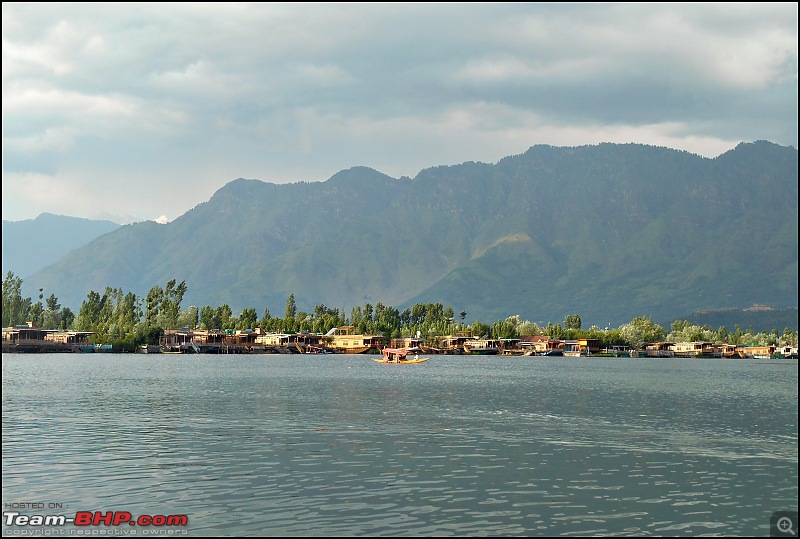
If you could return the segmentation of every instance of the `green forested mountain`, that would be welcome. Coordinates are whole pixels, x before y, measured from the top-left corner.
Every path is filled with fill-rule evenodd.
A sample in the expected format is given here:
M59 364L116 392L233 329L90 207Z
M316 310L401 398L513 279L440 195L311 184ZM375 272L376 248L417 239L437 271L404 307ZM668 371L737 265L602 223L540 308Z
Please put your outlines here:
M738 326L743 330L748 330L752 328L753 332L768 332L772 330L778 330L780 334L787 327L797 331L798 327L798 308L789 308L785 309L731 309L697 312L685 317L679 317L662 321L661 326L668 329L674 320L684 320L696 326L706 326L712 329L724 327L732 332Z
M108 285L141 295L173 278L188 284L183 306L229 304L236 313L247 306L281 315L288 294L294 294L299 309L311 310L317 303L345 309L378 301L401 308L416 303L439 302L467 313L467 320L489 321L515 314L532 321L561 321L565 315L579 313L585 325L615 326L644 314L660 320L699 310L767 304L777 308L797 307L798 247L798 150L762 141L744 144L712 160L672 149L633 144L566 147L537 146L495 164L469 163L425 169L414 178L394 179L369 168L358 167L339 172L325 182L278 185L240 178L227 184L210 199L169 224L141 223L120 227L25 280L26 289L55 293L63 304L77 308L90 290L102 291Z

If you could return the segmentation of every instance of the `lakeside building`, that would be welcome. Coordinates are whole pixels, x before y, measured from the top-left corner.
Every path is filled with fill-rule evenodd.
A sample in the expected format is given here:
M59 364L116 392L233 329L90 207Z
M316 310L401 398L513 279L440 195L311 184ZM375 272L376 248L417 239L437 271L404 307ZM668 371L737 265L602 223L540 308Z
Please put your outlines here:
M49 330L35 327L32 323L2 329L2 352L45 352L49 353L62 352L83 352L108 351L108 349L98 348L90 342L91 332Z
M327 346L337 353L354 354L360 354L373 350L377 352L386 346L387 340L383 335L372 335L360 334L355 326L341 326L343 327L333 328L325 334L324 339Z
M736 345L703 341L672 343L668 342L646 343L635 351L624 344L602 349L600 339L581 338L573 340L552 339L546 336L528 336L517 339L476 339L465 333L434 338L441 348L428 347L424 338L410 337L391 340L391 347L402 348L418 347L428 353L458 354L475 353L498 355L547 355L584 356L600 355L617 357L750 358L797 358L797 346L755 345ZM387 339L381 335L366 335L358 333L354 326L344 326L333 329L324 335L316 333L263 333L260 328L241 330L206 330L185 328L166 330L157 345L143 345L139 351L145 353L239 353L345 353L350 354L377 353L387 345ZM112 345L91 343L94 332L64 331L36 328L31 323L2 329L3 352L112 352Z
M255 340L256 345L262 346L266 349L272 349L280 353L324 353L328 350L322 343L323 336L315 333L265 333L257 336Z
M386 345L386 339L380 335L360 335L354 326L344 326L339 328L334 328L325 335L310 333L263 333L260 328L241 330L194 330L187 328L166 330L160 341L162 353L217 353L221 354L266 353L340 353L357 354L367 352L371 350L378 351Z
M394 338L389 341L389 347L401 349L406 348L424 348L426 345L426 340L422 338L416 337L406 337L404 338Z
M714 344L715 343L704 341L696 341L692 342L684 342L674 343L671 348L675 355L679 357L714 357L717 353L717 349Z
M552 350L563 350L563 342L559 340L551 338L545 335L540 336L530 336L522 337L521 341L519 344L523 351L527 351L533 348L533 353L540 355Z
M248 353L253 352L260 329L252 330L223 330L215 329L209 330L181 328L172 330L166 330L159 343L163 353Z
M587 338L579 338L574 340L568 340L562 341L563 345L559 346L565 356L590 356L601 352L601 342L599 339Z
M675 349L675 343L667 342L658 342L654 343L650 343L644 346L644 352L647 357L675 357L676 354Z
M492 355L497 355L501 348L501 343L499 339L493 339L483 338L481 339L474 338L464 341L463 346L464 353L469 354Z
M737 352L744 358L769 358L776 354L777 348L775 345L762 346L756 345L748 345L744 346L737 346Z
M441 336L437 336L435 340L439 343L439 347L443 353L458 354L464 353L464 345L471 337L471 332L459 332L454 335Z

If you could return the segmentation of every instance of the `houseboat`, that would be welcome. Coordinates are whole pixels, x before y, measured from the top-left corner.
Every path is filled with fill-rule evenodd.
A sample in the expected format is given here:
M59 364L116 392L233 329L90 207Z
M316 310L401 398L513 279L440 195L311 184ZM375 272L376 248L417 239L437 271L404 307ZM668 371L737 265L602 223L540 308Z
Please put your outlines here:
M439 345L438 349L440 353L455 355L465 354L464 344L472 338L468 333L460 332L454 335L440 336L435 338ZM425 351L429 353L429 349L427 347Z
M577 340L565 340L563 346L563 355L571 357L583 357L590 356L591 354L588 349L582 348L580 344Z
M110 345L105 345L107 349L90 341L93 332L69 331L63 331L38 328L31 323L2 329L2 353L24 352L43 353L97 351L110 351Z
M463 349L466 354L497 355L501 347L500 339L468 339L463 344Z
M545 335L541 336L528 336L521 338L520 347L524 350L523 355L544 355L548 352L556 350L563 351L563 342L557 339L553 339Z
M386 338L381 335L366 335L358 333L356 326L343 326L336 328L332 328L323 338L326 347L331 350L337 353L348 354L361 354L373 350L377 351L382 349L386 344Z
M699 357L721 357L713 342L701 341L694 341L692 342L680 342L676 343L671 347L675 357L682 357L686 358Z

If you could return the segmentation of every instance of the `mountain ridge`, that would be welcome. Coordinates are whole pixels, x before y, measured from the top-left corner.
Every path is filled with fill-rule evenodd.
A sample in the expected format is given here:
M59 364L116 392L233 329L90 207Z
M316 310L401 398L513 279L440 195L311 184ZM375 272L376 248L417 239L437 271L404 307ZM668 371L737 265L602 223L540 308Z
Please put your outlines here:
M4 277L9 270L24 278L56 262L72 250L88 243L97 237L117 229L121 225L108 220L95 220L43 212L35 218L18 221L2 220L2 273ZM42 239L48 240L46 248L42 248L38 242ZM58 237L58 242L49 241Z
M760 141L741 144L713 160L678 150L637 144L564 147L538 145L492 164L470 162L424 169L414 178L393 178L368 167L354 167L338 172L327 181L278 184L238 178L224 185L208 200L171 222L149 231L132 224L37 273L26 285L51 291L76 308L88 292L114 285L143 296L151 287L173 278L188 282L185 304L212 305L227 303L236 311L246 307L281 312L289 293L295 295L299 309L310 310L318 303L345 309L375 301L398 307L437 301L484 321L517 314L531 320L557 320L576 312L592 323L624 322L643 314L663 316L737 304L770 303L777 307L797 306L797 150ZM110 252L117 261L90 266L80 261L92 251ZM759 264L745 264L741 254L742 245L748 245L748 258ZM85 279L67 277L72 267Z

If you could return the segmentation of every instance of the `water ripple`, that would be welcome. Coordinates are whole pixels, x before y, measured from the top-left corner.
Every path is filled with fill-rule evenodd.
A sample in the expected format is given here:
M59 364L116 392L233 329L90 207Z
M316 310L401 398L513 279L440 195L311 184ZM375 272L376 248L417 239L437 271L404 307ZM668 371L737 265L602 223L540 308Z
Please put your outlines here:
M357 536L704 535L762 535L772 512L797 507L797 369L749 363L673 361L504 362L501 367L488 358L438 357L420 369L384 369L367 358L225 357L200 356L178 360L137 356L80 357L3 355L3 502L41 501L67 504L70 509L189 515L191 535Z

